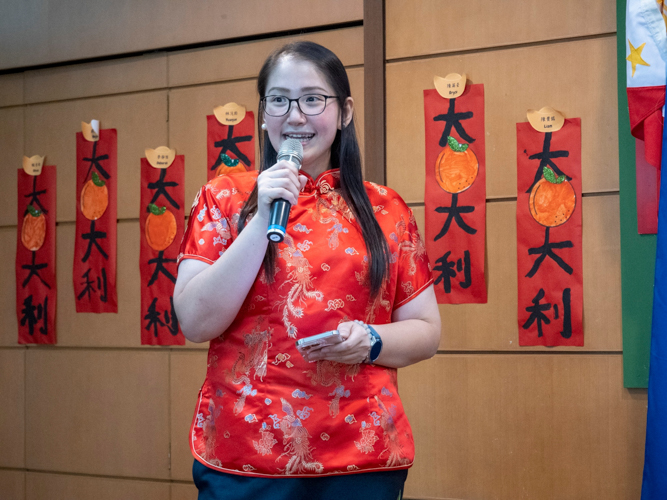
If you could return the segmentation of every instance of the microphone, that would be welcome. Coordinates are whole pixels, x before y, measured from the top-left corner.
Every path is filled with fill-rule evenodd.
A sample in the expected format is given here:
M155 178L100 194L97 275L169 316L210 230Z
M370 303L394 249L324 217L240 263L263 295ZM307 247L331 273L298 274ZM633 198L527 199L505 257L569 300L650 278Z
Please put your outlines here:
M278 243L283 241L286 233L286 227L288 220L291 207L290 203L283 199L277 199L272 201L267 237L270 241ZM292 162L300 169L303 157L303 148L301 142L295 139L287 139L282 143L277 156L278 161L284 160Z

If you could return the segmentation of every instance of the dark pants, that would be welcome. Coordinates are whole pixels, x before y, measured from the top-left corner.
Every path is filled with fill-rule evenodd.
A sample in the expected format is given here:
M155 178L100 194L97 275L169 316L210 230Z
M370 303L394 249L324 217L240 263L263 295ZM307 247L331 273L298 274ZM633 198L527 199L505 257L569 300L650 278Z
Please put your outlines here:
M258 500L262 499L283 500L401 500L404 483L407 477L408 470L360 473L309 478L270 478L243 476L219 472L203 465L195 459L193 467L193 476L195 484L199 490L199 500Z

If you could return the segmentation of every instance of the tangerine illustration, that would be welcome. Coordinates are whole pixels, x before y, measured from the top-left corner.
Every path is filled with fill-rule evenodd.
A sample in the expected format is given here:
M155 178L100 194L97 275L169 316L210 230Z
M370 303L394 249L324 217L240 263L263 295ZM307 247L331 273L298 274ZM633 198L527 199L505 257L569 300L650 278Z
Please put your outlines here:
M556 227L562 225L571 217L576 205L576 194L570 182L566 180L566 176L564 175L557 177L552 169L546 166L543 169L543 176L535 185L531 191L529 199L529 207L531 214L536 221L542 225L548 227Z
M477 176L479 168L479 164L475 154L469 147L469 144L459 143L454 137L450 136L447 138L448 144L442 151L437 158L435 167L436 175L436 179L441 188L447 192L452 194L456 194L467 190L474 182Z
M84 216L91 221L99 219L105 212L108 206L108 190L104 182L95 171L92 173L92 178L85 183L82 189L80 199L80 209Z
M240 173L247 172L243 165L239 165L232 167L222 164L216 169L215 176L226 175L236 173Z
M151 203L148 206L150 212L146 220L145 227L145 237L150 247L157 251L161 251L170 246L174 239L177 231L177 227L176 220L172 212L165 207L159 207Z
M240 159L232 159L226 154L222 153L220 157L223 163L216 169L215 176L226 175L236 173L241 173L247 171L243 165L239 165Z
M21 242L29 251L35 251L42 247L45 240L46 232L46 219L42 212L29 205L28 208L28 214L25 215L21 232Z

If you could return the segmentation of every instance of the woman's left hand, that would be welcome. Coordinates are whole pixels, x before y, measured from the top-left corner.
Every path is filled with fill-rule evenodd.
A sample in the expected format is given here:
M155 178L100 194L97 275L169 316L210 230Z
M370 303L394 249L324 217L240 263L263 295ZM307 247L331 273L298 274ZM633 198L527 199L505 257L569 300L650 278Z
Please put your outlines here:
M309 351L306 357L306 361L312 361L326 360L348 364L353 364L362 363L366 358L368 354L370 346L370 341L369 336L364 327L354 322L350 321L339 324L338 330L343 340L341 343Z

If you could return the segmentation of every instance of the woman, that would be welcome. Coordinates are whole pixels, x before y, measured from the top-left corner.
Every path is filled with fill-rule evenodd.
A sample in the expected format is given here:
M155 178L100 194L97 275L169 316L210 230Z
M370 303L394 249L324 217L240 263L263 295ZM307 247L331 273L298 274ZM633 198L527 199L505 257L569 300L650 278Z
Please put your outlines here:
M296 42L279 49L268 58L258 76L262 163L259 174L251 172L218 177L203 187L195 200L179 257L179 271L174 293L175 306L185 337L194 342L210 341L207 375L199 397L191 431L191 447L195 460L193 476L203 498L339 498L343 490L346 498L398 498L415 452L410 428L397 392L396 369L434 356L440 339L440 320L426 253L411 211L393 190L362 180L361 162L353 118L354 104L345 70L339 59L327 49L311 42ZM283 198L292 205L285 241L270 245L266 236L272 200ZM295 348L295 340L336 329L344 341L301 355ZM285 139L298 139L304 147L301 171L291 162L277 160L277 152Z

